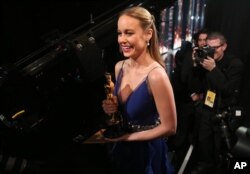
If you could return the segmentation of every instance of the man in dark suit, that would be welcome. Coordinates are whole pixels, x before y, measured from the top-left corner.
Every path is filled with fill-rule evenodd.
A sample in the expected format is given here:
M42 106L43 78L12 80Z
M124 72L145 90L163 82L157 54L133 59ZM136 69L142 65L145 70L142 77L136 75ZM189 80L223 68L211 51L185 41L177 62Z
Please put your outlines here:
M223 150L231 150L229 137L223 137L223 133L221 127L222 120L217 116L222 114L229 108L237 105L241 81L243 73L243 64L240 59L233 56L226 52L227 42L223 34L217 32L213 32L208 35L207 42L208 48L204 50L202 54L197 54L197 49L193 55L194 65L192 72L192 78L189 79L190 88L195 89L199 89L202 94L201 101L196 112L196 124L197 140L195 147L198 155L197 160L198 164L194 167L196 168L190 173L194 174L199 173L210 173L216 171L220 174L225 169L220 166L223 160ZM200 83L194 83L194 81L198 82Z

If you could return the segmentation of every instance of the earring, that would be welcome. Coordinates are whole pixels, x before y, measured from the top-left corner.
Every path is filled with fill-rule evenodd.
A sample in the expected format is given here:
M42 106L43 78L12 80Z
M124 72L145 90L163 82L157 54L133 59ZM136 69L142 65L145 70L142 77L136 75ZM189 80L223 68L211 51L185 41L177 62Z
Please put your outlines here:
M150 46L150 42L148 40L147 42L147 46Z

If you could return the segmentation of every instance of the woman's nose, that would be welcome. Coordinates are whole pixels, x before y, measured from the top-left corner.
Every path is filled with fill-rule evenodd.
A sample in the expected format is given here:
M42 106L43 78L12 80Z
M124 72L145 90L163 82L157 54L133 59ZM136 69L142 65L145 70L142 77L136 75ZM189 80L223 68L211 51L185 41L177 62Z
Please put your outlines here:
M123 43L127 42L127 40L125 36L123 35L122 35L118 37L118 41L119 43Z

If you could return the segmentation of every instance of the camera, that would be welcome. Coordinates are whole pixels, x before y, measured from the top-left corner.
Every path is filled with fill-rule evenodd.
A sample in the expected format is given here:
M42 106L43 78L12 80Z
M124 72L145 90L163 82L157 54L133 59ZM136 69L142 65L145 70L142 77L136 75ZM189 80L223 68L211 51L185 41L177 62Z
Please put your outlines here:
M218 119L220 126L221 134L223 139L226 144L227 149L230 150L232 146L232 140L231 138L232 132L229 127L228 122L228 120L227 119L230 114L231 113L227 110L224 110L223 112L216 114L216 118Z
M250 156L250 147L249 149L250 143L250 128L244 127L245 126L240 126L236 131L237 141L234 146L232 150L233 155L239 158L239 157L242 158L249 158Z
M214 55L215 49L209 46L203 46L205 47L201 47L195 50L195 54L194 55L196 64L197 63L199 63L204 61L204 59L206 59L208 57L213 57Z
M241 126L242 122L242 120L243 108L238 106L231 106L221 112L216 114L216 118L218 119L220 123L220 127L222 135L222 137L227 146L227 147L229 151L232 147L232 143L233 145L235 140L234 137L234 132Z

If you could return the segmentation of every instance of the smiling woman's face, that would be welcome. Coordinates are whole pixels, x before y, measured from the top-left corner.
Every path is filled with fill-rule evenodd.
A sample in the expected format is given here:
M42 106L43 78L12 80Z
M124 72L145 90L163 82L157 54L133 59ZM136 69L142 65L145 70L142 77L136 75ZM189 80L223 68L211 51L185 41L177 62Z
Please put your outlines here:
M141 55L142 53L146 51L147 47L147 43L146 34L142 28L140 24L140 21L136 19L129 16L123 15L119 17L118 24L118 42L123 53L125 57L127 57L135 59Z

